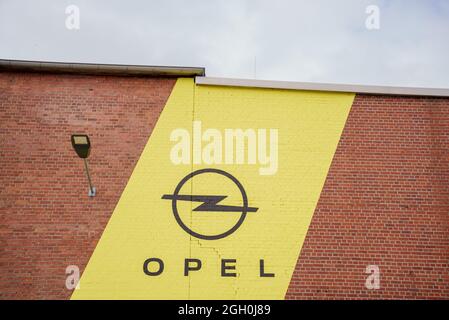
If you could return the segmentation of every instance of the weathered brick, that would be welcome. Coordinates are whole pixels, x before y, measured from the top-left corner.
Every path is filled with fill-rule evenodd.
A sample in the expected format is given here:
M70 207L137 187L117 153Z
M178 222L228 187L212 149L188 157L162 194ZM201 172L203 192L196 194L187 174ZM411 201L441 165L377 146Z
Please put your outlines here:
M145 144L172 89L176 79L133 77L96 76L2 72L0 76L0 173L0 218L0 299L68 299L72 293L65 288L65 270L68 265L76 265L83 271L126 184ZM89 161L92 178L98 194L93 200L87 196L88 187L82 160L77 157L71 146L70 137L74 133L89 133L93 147Z

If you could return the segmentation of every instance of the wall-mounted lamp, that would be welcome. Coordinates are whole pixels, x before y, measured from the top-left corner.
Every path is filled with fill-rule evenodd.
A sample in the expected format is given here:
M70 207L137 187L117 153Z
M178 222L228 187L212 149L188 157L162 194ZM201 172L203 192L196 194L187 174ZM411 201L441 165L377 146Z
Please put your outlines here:
M73 148L74 148L78 156L84 160L84 163L88 180L89 185L89 189L88 196L92 197L96 195L96 188L92 186L91 178L90 175L88 167L87 159L90 153L90 149L91 145L90 142L88 135L78 134L80 135L76 134L71 136L71 140Z

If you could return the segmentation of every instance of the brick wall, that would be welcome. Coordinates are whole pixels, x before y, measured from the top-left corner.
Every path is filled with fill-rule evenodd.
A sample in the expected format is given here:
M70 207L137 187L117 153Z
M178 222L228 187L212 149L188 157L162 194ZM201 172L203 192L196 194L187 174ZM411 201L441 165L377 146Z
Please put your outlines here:
M65 75L2 72L0 78L0 298L67 299L72 293L65 288L65 268L69 265L78 265L82 273L174 85L175 79L127 77ZM287 294L285 298L449 298L449 98L400 97L357 95L332 164ZM82 160L77 157L70 144L70 136L74 133L88 133L93 146L89 161L94 184L98 193L95 200L87 196L87 183ZM381 273L379 290L366 290L365 267L378 264Z
M286 297L290 299L381 298L404 298L408 299L439 298L449 299L449 98L399 97L357 95L348 119L311 224ZM365 289L366 265L379 265L380 273L380 290L369 290Z
M65 288L65 268L69 265L77 265L83 270L120 196L174 84L174 79L158 79L129 77L61 75L26 73L4 73L0 74L0 232L0 298L39 299L65 299L70 297L71 292ZM77 157L71 146L70 137L74 133L88 133L93 146L89 160L93 183L97 190L95 200L87 196L88 187L82 160Z

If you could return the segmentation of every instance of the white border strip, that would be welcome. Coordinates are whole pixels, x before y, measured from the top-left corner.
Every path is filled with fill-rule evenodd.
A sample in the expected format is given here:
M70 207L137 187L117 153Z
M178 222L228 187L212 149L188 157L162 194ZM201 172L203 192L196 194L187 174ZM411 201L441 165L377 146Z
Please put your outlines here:
M302 82L276 81L244 79L207 77L196 76L196 85L228 86L241 87L264 88L278 89L297 90L325 91L338 92L346 92L357 93L395 95L430 96L441 97L449 97L449 89L441 88L398 87L382 86L359 85L337 84L322 83Z

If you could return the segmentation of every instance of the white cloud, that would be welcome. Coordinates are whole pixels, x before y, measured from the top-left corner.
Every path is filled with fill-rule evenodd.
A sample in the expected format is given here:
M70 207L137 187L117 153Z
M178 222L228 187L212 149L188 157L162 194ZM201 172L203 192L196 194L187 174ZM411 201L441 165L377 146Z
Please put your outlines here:
M150 1L62 0L0 0L0 58L15 59L165 65L205 66L209 76L243 77L250 78L254 76L255 56L257 63L257 78L298 81L449 87L449 3L444 0L423 1L409 0L284 1L252 0L157 0ZM79 6L81 13L81 27L78 32L65 29L65 7L71 4ZM380 6L381 27L379 31L365 29L365 7L371 4Z

